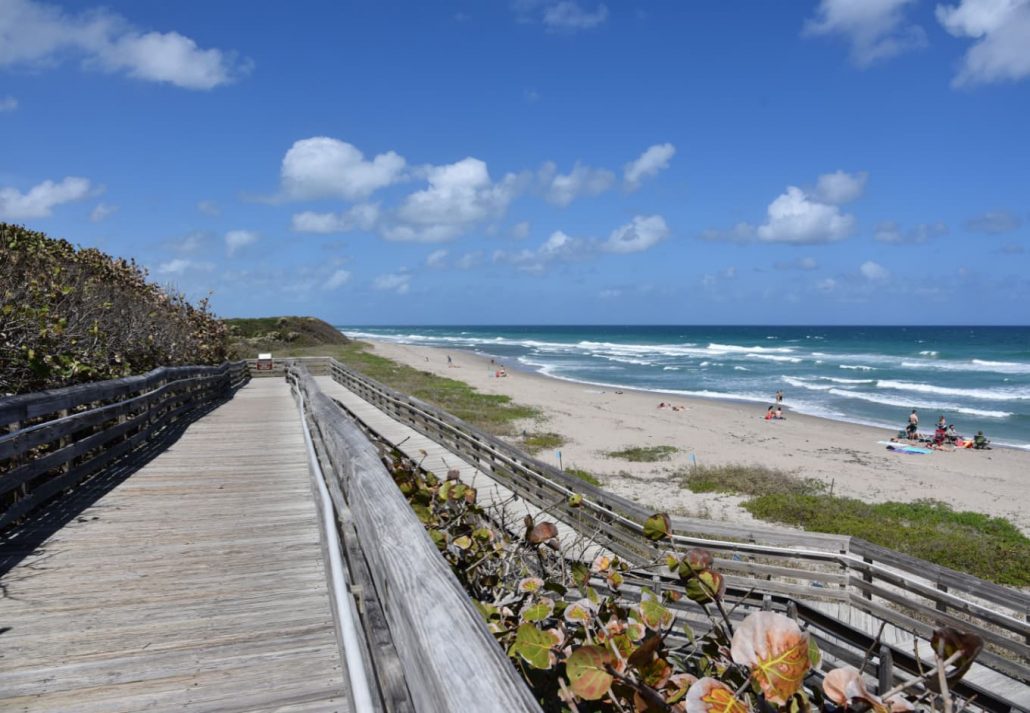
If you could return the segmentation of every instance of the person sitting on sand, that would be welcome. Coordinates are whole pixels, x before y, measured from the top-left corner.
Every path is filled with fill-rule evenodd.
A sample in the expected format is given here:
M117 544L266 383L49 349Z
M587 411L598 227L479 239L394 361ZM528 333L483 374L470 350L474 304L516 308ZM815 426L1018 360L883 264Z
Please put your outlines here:
M976 436L974 438L974 449L989 449L989 445L990 441L987 439L982 430L977 432Z
M940 428L946 428L947 424L947 422L945 417L942 413L939 418L937 423L937 427Z
M764 417L764 420L771 420L775 418L775 405L770 405Z
M946 437L948 441L954 444L961 438L957 432L954 424L950 424L946 431Z
M657 408L659 409L663 409L667 407L667 404L663 401L662 403L661 401Z
M778 420L784 420L783 412L782 407L778 406L776 408L775 414L775 418Z
M947 433L945 428L938 424L933 437L932 444L935 447L939 447L943 445L947 437Z

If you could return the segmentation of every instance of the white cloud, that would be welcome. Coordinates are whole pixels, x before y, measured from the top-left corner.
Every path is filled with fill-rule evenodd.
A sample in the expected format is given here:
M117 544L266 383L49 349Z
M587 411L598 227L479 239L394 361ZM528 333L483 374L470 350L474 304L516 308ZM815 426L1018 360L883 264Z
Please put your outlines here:
M624 184L628 190L636 190L644 178L652 177L668 167L669 162L676 152L675 146L670 143L652 145L641 156L626 165L624 169Z
M373 281L373 288L382 291L393 291L400 295L408 294L410 287L410 283L411 275L404 273L393 273L379 276Z
M37 67L57 64L67 56L80 56L85 67L111 72L123 72L129 76L147 81L162 82L189 89L206 90L228 83L250 71L249 61L239 62L234 53L213 49L200 49L195 41L176 32L141 32L121 16L100 8L73 15L56 6L25 0L5 0L0 6L0 66L26 65Z
M922 244L927 242L932 238L947 234L948 230L947 226L940 222L925 224L918 224L906 231L895 221L884 221L876 225L874 239L879 242L890 244Z
M482 251L473 251L465 254L455 262L455 265L458 269L465 270L473 269L482 263L483 257Z
M662 216L658 215L651 216L635 216L631 222L618 228L612 232L607 240L601 245L601 249L615 253L630 253L644 251L654 246L668 235L669 230Z
M166 243L167 247L177 252L189 254L198 252L211 242L213 237L208 233L201 231L194 231L180 238L171 240Z
M233 230L226 233L225 238L225 242L228 256L232 256L241 249L260 240L258 234L252 231L244 230Z
M102 221L117 211L119 207L103 203L99 203L90 214L90 220L93 222L98 222Z
M446 258L448 254L448 251L444 249L439 249L430 253L427 257L425 263L427 267L434 268L442 268L446 266Z
M351 274L349 271L342 269L336 269L325 281L322 286L324 290L334 290L345 284L350 280Z
M452 239L488 219L501 217L520 189L520 179L511 173L495 184L490 178L486 163L476 158L469 157L452 164L428 167L427 172L428 188L409 194L395 213L395 223L381 227L381 234L388 240L424 242L438 242Z
M494 263L510 264L523 271L538 274L542 273L550 263L572 261L583 257L594 250L592 242L588 240L572 237L560 230L554 232L548 239L535 250L525 249L514 253L500 250L494 252L492 259Z
M1023 224L1019 216L1003 211L988 211L965 222L966 230L990 234L1000 234L1016 230Z
M966 53L959 71L953 80L953 86L958 86L1005 81L1016 81L1030 76L1030 0L960 0L958 5L936 5L936 17L947 32L956 37L968 37L977 40Z
M806 21L802 34L811 36L844 35L851 45L851 59L858 67L865 67L909 50L926 46L926 36L923 28L906 22L905 13L907 6L915 5L915 0L821 0L814 17Z
M605 169L595 169L577 162L569 174L558 174L554 162L546 162L539 172L538 177L543 186L545 197L549 202L565 207L578 197L598 195L610 189L615 183L615 173Z
M48 179L30 189L27 193L23 193L12 187L0 188L0 216L9 219L41 218L49 216L54 208L60 204L82 200L92 194L92 188L89 180L81 177L67 177L57 183Z
M366 161L362 152L352 145L334 138L321 136L296 141L284 156L281 168L281 182L286 197L301 200L331 197L340 197L350 200L366 198L378 189L386 187L403 179L406 163L404 158L392 151L375 156L371 161Z
M835 279L831 278L826 278L816 283L816 289L823 292L829 292L833 291L837 287L837 283Z
M209 216L215 217L219 216L221 211L220 208L216 202L209 200L202 200L197 203L197 209L202 213Z
M530 223L527 221L522 221L511 227L510 234L513 238L520 240L527 238L530 233Z
M888 270L881 265L873 261L866 261L860 266L859 270L864 277L870 281L882 281L887 279L890 274Z
M0 113L11 112L17 109L19 105L18 100L12 96L6 96L4 97L0 97Z
M188 270L209 271L213 270L214 266L208 262L196 261L180 258L176 258L158 266L156 272L160 274L182 274Z
M598 5L593 11L583 8L576 2L572 0L564 0L546 6L543 15L543 23L551 31L573 31L594 28L603 23L608 17L608 9L603 3Z
M319 213L307 211L293 215L292 220L292 230L299 232L306 232L326 234L348 232L356 229L366 231L372 230L378 223L380 212L378 204L357 204L341 214L331 213Z
M850 174L838 169L838 171L819 176L813 195L820 201L831 204L841 204L853 201L860 197L863 193L869 175L865 172Z
M807 195L799 188L790 185L785 193L776 198L767 208L767 221L756 229L758 239L765 242L774 242L796 244L813 244L835 242L848 237L854 230L856 221L852 215L842 214L837 206L817 201Z

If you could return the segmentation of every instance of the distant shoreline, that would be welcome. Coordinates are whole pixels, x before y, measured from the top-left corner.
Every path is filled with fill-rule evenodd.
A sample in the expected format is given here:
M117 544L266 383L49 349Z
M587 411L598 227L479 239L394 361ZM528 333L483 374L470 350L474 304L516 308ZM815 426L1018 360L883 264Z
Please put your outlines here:
M938 499L959 510L970 510L1007 518L1030 535L1030 491L1025 486L1025 473L1030 471L1030 452L1016 448L977 451L965 450L918 456L891 453L876 442L895 434L889 429L792 412L789 396L784 403L787 420L764 422L765 405L748 401L683 396L617 386L586 384L519 368L503 359L508 375L505 379L494 376L500 364L467 350L408 345L360 337L384 357L472 385L483 393L505 394L518 403L538 408L545 414L544 422L524 424L528 431L555 431L568 440L561 448L564 465L603 475L606 489L637 500L689 514L702 507L711 516L742 523L754 521L739 506L739 496L692 494L670 481L670 473L695 461L708 464L755 463L826 481L836 493L868 501ZM647 445L672 445L679 450L668 463L630 463L605 457L607 451ZM683 410L658 409L660 402L678 404ZM541 453L543 460L554 460L554 454Z

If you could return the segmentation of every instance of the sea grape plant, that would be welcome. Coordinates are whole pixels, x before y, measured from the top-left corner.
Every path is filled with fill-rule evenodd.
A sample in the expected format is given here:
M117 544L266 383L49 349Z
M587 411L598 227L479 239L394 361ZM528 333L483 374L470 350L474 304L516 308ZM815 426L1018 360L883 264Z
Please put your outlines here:
M642 536L652 542L657 556L642 568L677 578L680 587L629 586L627 582L639 568L606 551L595 554L589 564L569 554L577 544L562 545L557 523L546 519L548 508L535 518L527 516L521 528L504 521L503 508L492 514L478 503L476 489L460 479L459 471L451 469L443 479L427 472L396 450L383 451L384 462L431 538L473 600L491 632L523 676L545 711L580 713L599 711L625 713L800 713L804 711L871 711L889 713L915 709L906 694L914 692L925 702L950 700L947 688L963 675L983 644L975 636L948 629L939 631L933 642L939 667L883 695L870 693L866 676L852 666L833 669L820 678L812 673L821 666L821 655L812 637L792 618L773 611L756 611L736 621L725 608L726 584L711 553L703 549L660 552L671 538L672 529L669 515L658 512L643 523ZM708 632L699 637L675 615L682 598L695 602L709 620ZM584 498L575 494L553 504L581 508Z

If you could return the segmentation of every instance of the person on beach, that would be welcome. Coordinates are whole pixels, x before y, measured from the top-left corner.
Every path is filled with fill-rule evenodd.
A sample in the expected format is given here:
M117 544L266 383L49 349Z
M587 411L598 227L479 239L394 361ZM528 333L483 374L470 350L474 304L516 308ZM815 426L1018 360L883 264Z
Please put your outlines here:
M937 424L937 428L946 429L947 425L947 421L944 415L942 413L938 420Z
M775 397L776 403L777 405L782 404L783 398L783 391L779 389L776 393Z
M775 418L775 405L770 405L764 417L764 420L771 420Z
M447 355L447 361L448 367L453 367L453 364L452 359L450 355Z
M775 418L778 420L784 420L783 412L782 407L778 406L776 408L775 414Z
M988 449L989 439L987 439L982 430L977 432L976 436L974 438L974 449Z
M919 420L917 410L913 408L909 417L909 425L912 426L918 427Z

